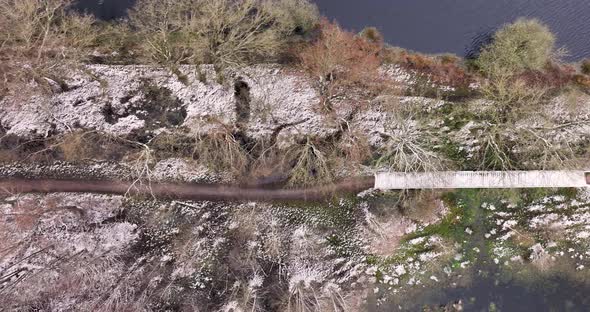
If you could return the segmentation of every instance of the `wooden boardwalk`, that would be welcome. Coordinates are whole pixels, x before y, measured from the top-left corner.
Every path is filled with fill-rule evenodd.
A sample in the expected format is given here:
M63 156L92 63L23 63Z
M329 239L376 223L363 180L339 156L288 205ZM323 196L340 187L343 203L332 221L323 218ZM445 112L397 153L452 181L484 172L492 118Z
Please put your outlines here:
M469 188L548 188L573 187L577 188L590 186L590 172L586 171L454 171L456 172L447 171L445 172L405 173L397 172L386 172L376 174L375 184L375 188L384 190L393 189L446 189Z

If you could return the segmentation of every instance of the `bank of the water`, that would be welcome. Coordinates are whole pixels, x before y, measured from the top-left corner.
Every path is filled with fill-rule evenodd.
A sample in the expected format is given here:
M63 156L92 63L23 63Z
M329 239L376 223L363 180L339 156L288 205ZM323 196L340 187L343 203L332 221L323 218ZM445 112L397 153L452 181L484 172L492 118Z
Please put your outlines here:
M315 0L323 15L336 20L346 28L359 31L368 26L375 26L383 33L387 42L392 45L425 53L453 53L464 56L473 53L481 44L486 42L494 31L500 26L522 16L538 18L549 25L558 38L558 45L567 48L569 55L565 58L569 61L576 61L590 57L590 18L590 6L586 0L569 0L565 1L545 0L505 0L497 1L475 0L434 0L416 1L386 0L345 1L337 0ZM136 0L79 0L78 9L96 14L100 18L109 20L123 17Z
M336 20L345 27L359 32L366 26L376 26L383 34L386 41L392 45L425 53L453 53L464 56L470 54L489 39L490 35L500 26L521 17L533 17L538 18L549 25L558 38L558 45L567 48L569 52L568 61L574 61L590 57L590 18L590 6L587 0L568 0L564 1L546 0L502 0L498 1L476 0L428 0L418 1L384 0L347 1L335 0L315 0L323 15Z

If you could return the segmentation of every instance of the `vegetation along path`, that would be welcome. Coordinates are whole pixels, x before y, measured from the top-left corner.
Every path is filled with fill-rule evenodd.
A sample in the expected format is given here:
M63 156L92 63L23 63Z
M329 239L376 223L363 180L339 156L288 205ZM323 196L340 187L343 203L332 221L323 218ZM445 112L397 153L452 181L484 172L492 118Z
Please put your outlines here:
M287 201L291 200L316 201L330 198L336 194L343 194L356 193L374 187L374 177L370 177L360 177L324 186L302 189L276 189L260 187L244 187L214 184L170 183L131 182L99 180L70 180L48 179L22 179L18 178L0 179L0 188L1 192L12 194L25 193L54 193L58 192L73 193L90 193L150 196L164 199L223 201L239 200L248 201L269 201L282 200Z

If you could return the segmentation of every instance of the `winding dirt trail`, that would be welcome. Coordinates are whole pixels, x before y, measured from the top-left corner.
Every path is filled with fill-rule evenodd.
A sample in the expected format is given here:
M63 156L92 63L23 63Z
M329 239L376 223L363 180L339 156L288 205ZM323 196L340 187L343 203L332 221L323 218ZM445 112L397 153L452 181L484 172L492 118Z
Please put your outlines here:
M0 192L6 194L33 193L55 193L59 192L72 193L96 193L100 194L154 196L159 199L191 200L198 201L204 200L211 201L318 201L328 199L341 194L357 193L372 188L375 181L374 176L358 177L342 181L331 185L300 189L272 189L261 187L246 187L210 184L170 183L133 184L132 182L100 180L75 180L41 179L0 178Z

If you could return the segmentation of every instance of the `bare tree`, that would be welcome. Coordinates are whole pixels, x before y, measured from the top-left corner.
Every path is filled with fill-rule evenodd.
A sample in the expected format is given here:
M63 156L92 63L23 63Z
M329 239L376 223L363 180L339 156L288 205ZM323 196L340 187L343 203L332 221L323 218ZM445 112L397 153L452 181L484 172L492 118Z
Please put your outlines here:
M378 56L381 46L354 34L343 30L336 24L324 20L321 24L321 33L317 41L302 50L299 54L301 65L312 77L321 96L321 107L328 111L332 110L334 100L340 96L345 89L354 86L368 87L377 79L380 60Z
M300 30L308 30L317 18L317 8L305 0L277 0L273 1L245 0L234 1L228 0L211 1L203 0L183 0L179 1L165 0L141 0L130 13L131 25L139 31L144 39L143 52L150 59L158 63L170 64L189 63L210 63L222 68L228 66L240 66L256 60L264 60L277 56L288 40ZM289 11L295 7L298 9Z

